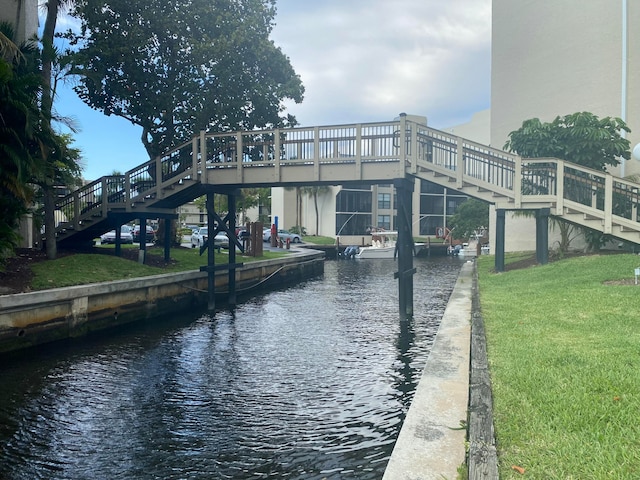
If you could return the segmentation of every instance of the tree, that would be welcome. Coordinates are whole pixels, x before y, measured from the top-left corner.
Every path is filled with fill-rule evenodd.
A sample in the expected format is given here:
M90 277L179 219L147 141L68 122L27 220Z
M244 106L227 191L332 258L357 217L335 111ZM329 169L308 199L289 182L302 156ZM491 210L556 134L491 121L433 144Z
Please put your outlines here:
M262 187L258 189L258 203L257 205L259 210L258 215L257 221L262 222L266 226L270 226L271 197L271 188Z
M488 228L489 222L489 204L473 198L469 198L459 205L454 215L450 218L448 223L452 233L453 238L464 240L468 239L484 232Z
M43 168L38 183L42 187L44 210L44 222L47 258L54 259L57 255L57 247L55 231L55 185L56 177L61 177L61 172L57 171L58 167L64 165L72 170L78 167L71 165L72 159L64 156L70 152L66 149L71 142L55 133L52 126L53 112L53 103L55 95L55 89L52 85L54 79L52 74L55 64L59 58L54 45L54 41L58 15L63 8L71 4L71 0L49 0L45 3L46 15L41 41L42 45L41 54L41 73L42 85L40 106L41 112L41 128L50 141L42 143L40 152L43 162Z
M525 120L519 129L511 132L504 148L521 156L531 158L551 157L564 160L597 170L605 171L608 166L616 166L620 163L619 158L630 159L630 142L621 135L621 131L630 132L625 122L619 118L606 117L601 119L589 112L580 112L556 118L551 122L543 123L537 118Z
M67 36L79 49L68 56L74 74L80 75L76 91L84 103L107 114L121 116L142 127L142 141L151 158L190 139L199 130L216 131L251 130L257 127L279 127L295 124L295 117L281 117L283 99L302 100L303 88L288 59L269 38L275 15L275 0L149 0L143 3L126 0L76 0L75 15L82 21L80 35L68 31Z
M630 150L630 142L622 136L622 132L630 132L625 122L619 118L605 117L601 119L589 112L579 112L562 117L558 116L552 122L544 123L535 118L524 121L519 129L511 132L504 148L521 156L531 158L552 157L564 160L597 170L604 171L610 166L617 166L620 162L619 158L629 159L631 155ZM573 225L555 218L561 237L560 250L563 254L568 250L573 233ZM600 234L587 233L589 229L583 229L587 243L591 249L597 249L603 244L604 236ZM578 197L582 192L571 192L570 185L565 187L566 194Z
M242 188L240 194L238 197L236 203L236 209L237 213L245 213L248 209L262 205L267 203L267 199L270 194L270 188L260 188L256 187L254 188ZM259 217L257 220L262 221Z
M31 181L39 166L37 154L40 137L40 112L38 102L41 88L39 72L38 50L31 44L26 43L18 46L14 42L14 30L11 24L3 22L0 26L0 38L2 38L2 48L0 52L0 264L10 255L19 239L16 230L20 217L27 212L34 195Z
M312 186L308 187L302 187L302 192L307 195L313 198L314 202L315 214L316 223L315 221L315 235L319 235L319 217L318 200L318 196L328 193L330 190L330 188L326 186Z

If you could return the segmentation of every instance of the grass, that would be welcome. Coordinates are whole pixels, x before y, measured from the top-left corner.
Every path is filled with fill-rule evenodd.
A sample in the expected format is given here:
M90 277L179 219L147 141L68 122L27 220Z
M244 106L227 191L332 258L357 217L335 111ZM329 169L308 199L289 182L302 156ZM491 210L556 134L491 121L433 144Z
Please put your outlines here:
M491 273L494 257L479 257L478 262L480 296L487 335L487 345L494 399L494 415L501 479L522 478L511 466L523 467L527 478L552 479L640 479L640 424L637 420L640 404L640 287L633 285L605 285L605 281L634 278L634 268L640 266L640 260L635 255L606 255L566 259L546 265L498 274Z
M161 268L143 265L133 261L111 255L99 254L76 254L37 263L32 266L34 277L31 286L33 290L39 290L133 278L175 272L197 270L202 266L207 264L206 252L200 257L198 249L172 248L171 257L175 262ZM288 253L265 251L262 257L248 257L237 254L236 261L246 263L254 261L282 257ZM215 260L216 264L228 263L228 252L224 250L220 253L216 253ZM161 248L148 248L147 255L163 258L165 251ZM126 245L121 248L133 249L137 250L137 246ZM103 246L97 248L114 249L114 246Z
M123 258L98 254L75 254L52 260L48 260L34 264L32 268L34 275L31 285L33 290L39 290L91 283L96 283L158 274L163 272L159 269L127 260Z
M305 243L309 243L317 245L334 245L336 242L335 238L323 236L310 235L302 237Z

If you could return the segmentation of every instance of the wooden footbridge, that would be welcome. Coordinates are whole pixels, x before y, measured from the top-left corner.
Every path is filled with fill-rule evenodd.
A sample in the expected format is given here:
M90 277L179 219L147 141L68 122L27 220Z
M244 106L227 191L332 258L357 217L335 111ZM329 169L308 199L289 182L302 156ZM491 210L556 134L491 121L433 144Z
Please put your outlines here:
M533 210L537 212L537 250L539 262L546 263L548 247L548 216L555 216L626 241L640 243L640 224L638 214L640 199L640 184L553 158L526 159L437 130L415 121L403 114L395 121L387 122L226 133L201 132L188 142L119 176L106 176L90 183L57 202L57 208L70 220L57 226L57 239L60 244L86 242L133 219L174 218L177 207L203 195L222 193L233 199L239 188L257 187L394 183L398 194L398 255L401 313L412 314L412 221L411 200L415 176L495 205L497 210L496 239L496 270L504 270L505 210ZM235 208L224 219L215 214L212 200L208 204L210 231L228 231L231 239L235 228ZM208 270L214 269L210 259Z

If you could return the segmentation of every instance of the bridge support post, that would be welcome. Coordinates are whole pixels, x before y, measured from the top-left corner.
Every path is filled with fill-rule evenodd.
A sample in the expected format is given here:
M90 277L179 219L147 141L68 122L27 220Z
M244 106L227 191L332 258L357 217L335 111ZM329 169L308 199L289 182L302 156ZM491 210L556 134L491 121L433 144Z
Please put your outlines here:
M538 263L543 265L548 263L548 225L550 212L550 208L544 208L536 211L536 258Z
M215 295L215 271L228 270L228 304L232 306L236 306L236 269L242 267L243 263L236 263L236 247L241 247L237 239L235 232L236 224L235 220L236 208L236 198L240 191L234 190L227 194L228 202L228 212L223 220L215 211L215 192L212 190L207 192L206 206L207 212L208 237L206 245L201 247L200 254L203 255L205 248L207 251L207 266L200 267L200 271L207 271L208 293L208 310L211 312L215 311L216 306ZM220 250L220 246L215 246L215 238L218 233L226 233L229 244L229 262L215 266L215 249Z
M173 219L169 218L165 218L164 221L165 230L164 233L164 260L167 264L170 260L170 249L172 242L172 231ZM145 235L146 237L146 230Z
M399 306L400 320L406 320L413 317L413 275L416 271L413 265L414 247L412 233L412 196L414 187L414 183L408 179L398 179L394 181L394 186L396 190L398 202L397 209L398 213L397 218L397 222L398 238L396 246L397 259L398 263L398 272L394 275L398 279L399 289Z
M147 217L140 217L139 252L138 259L138 263L144 264L146 259L146 233Z
M115 233L115 255L119 257L121 256L121 235L122 223L121 225L118 221L116 226Z
M505 229L506 211L503 209L496 209L496 234L495 257L495 272L504 272L505 268Z
M229 259L228 282L228 302L230 306L235 306L237 302L236 299L236 246L235 242L236 238L235 234L236 226L235 217L236 219L236 192L233 192L227 195L228 201L228 220L229 234L228 238L229 242Z
M215 222L214 193L208 191L206 201L208 234L207 245L207 274L208 296L208 311L212 312L215 311L215 249L214 245L215 229Z

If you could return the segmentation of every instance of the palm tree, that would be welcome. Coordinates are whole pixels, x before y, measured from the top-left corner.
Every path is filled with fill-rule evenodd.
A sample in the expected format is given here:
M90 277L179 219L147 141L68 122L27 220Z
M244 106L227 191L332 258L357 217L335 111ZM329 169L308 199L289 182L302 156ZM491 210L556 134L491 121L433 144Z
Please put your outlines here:
M12 62L22 57L22 53L21 53L19 48L12 39L14 33L10 33L8 37L6 31L0 31L0 58L8 62ZM13 32L11 25L5 22L3 25L3 30L8 28Z
M316 223L315 228L315 236L319 235L319 222L318 199L318 195L323 195L331 191L328 186L312 186L310 187L302 187L301 192L313 198L314 202Z
M41 70L42 87L41 98L41 111L43 116L42 129L54 137L53 129L51 124L52 118L54 91L52 87L52 75L53 65L57 55L54 46L54 39L58 15L62 9L72 4L72 0L48 0L44 5L46 12L46 17L42 35ZM42 154L47 169L44 174L41 184L43 191L45 237L47 257L53 260L57 255L57 249L55 233L55 193L54 189L55 167L51 152L56 148L55 144L43 145Z
M13 42L14 30L12 25L6 22L0 24L0 41L1 45L0 69L3 73L0 78L0 261L10 254L18 239L16 229L20 217L27 211L27 207L32 200L33 192L30 182L38 168L37 157L38 146L41 141L39 127L40 113L38 103L40 88L37 51L32 44L17 45Z

